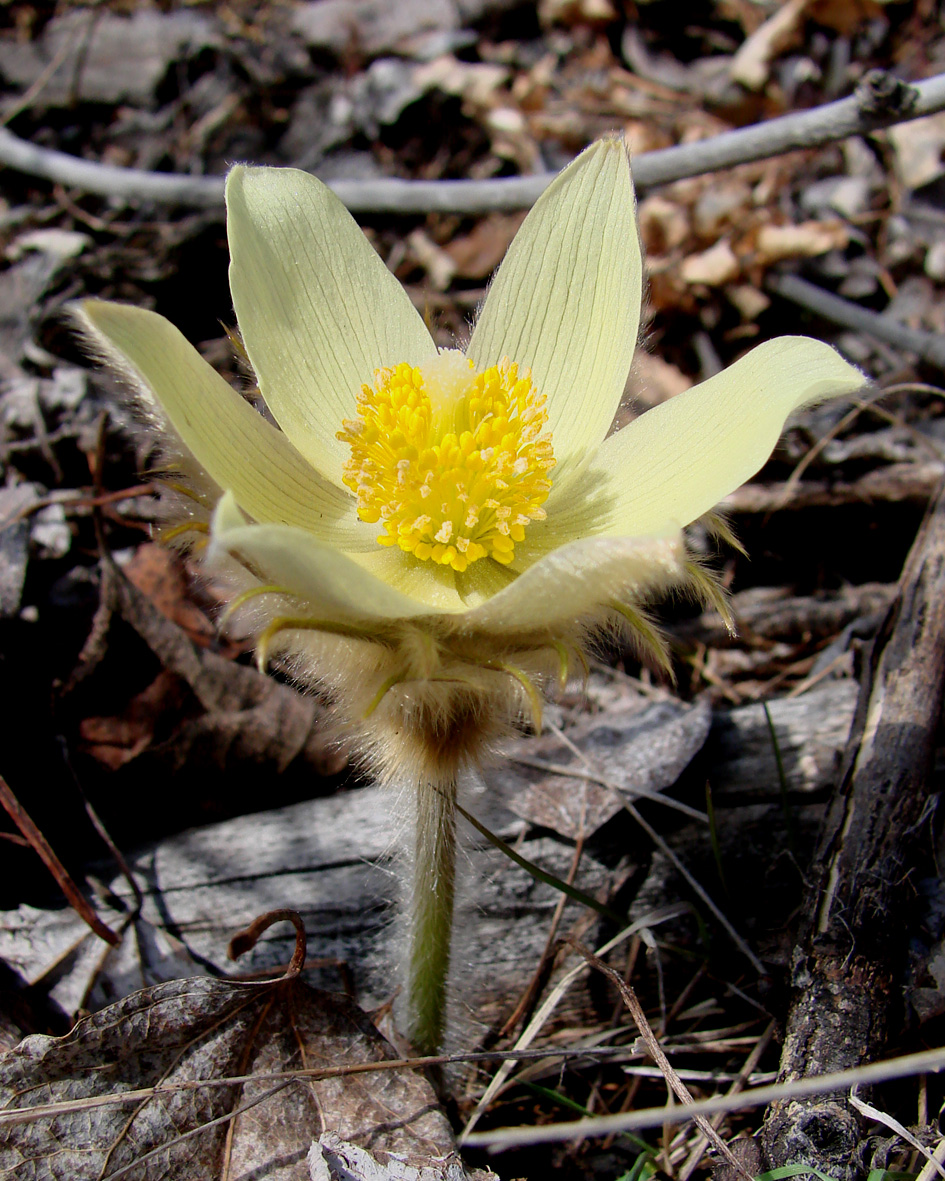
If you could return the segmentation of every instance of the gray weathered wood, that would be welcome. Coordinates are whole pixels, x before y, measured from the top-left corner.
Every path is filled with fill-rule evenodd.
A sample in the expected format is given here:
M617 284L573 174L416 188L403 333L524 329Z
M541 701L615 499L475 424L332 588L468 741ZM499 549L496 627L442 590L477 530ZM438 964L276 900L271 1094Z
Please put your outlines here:
M865 674L841 778L832 799L812 872L794 966L794 998L788 1020L780 1072L783 1080L844 1069L873 1060L882 1052L906 949L908 926L903 914L912 857L928 800L928 782L942 707L945 664L945 495L941 490L910 552L900 583L901 590L877 636ZM773 1105L766 1117L764 1140L771 1166L804 1163L847 1181L865 1176L859 1117L843 1095Z
M393 970L398 932L395 916L397 823L392 817L393 792L367 787L188 831L138 852L131 859L144 895L143 915L118 951L107 953L70 911L40 911L27 907L0 915L0 954L26 981L38 983L67 1014L84 1005L96 1007L145 984L202 971L259 970L288 962L294 936L278 926L267 932L246 964L231 965L224 954L230 936L262 911L289 906L302 912L308 932L312 984L339 990L349 979L358 1000L368 1007L388 1001L399 983ZM460 860L463 879L455 963L458 1027L504 1020L537 965L559 896L476 837ZM704 754L725 841L738 841L742 816L750 826L780 821L781 803L776 760L760 705L717 712ZM825 682L800 698L770 703L791 790L809 797L829 783L850 724L856 689L850 681ZM530 828L507 807L523 789L576 796L588 782L523 766L506 757L486 773L487 785L469 793L465 804L495 832L518 843L521 853L562 878L568 875L574 847L570 840ZM567 728L595 759L604 734L607 759L622 789L632 795L633 779L615 774L622 768L647 768L648 733L638 722L669 695L636 690L624 677L594 675L584 725L573 714ZM647 871L633 911L634 917L675 897L672 868L661 855L644 864L626 861L608 866L584 852L576 884L587 892L607 894L631 872ZM669 789L690 755L674 761L659 748L639 785ZM567 762L570 753L547 736L513 743L508 754ZM685 860L708 851L708 828L692 822L669 838ZM667 719L691 718L698 738L689 754L696 752L706 731L701 712L683 709ZM104 919L116 928L124 917L106 899L100 904ZM115 898L130 906L128 885L120 879L110 884ZM566 926L578 916L577 904L568 904ZM576 993L579 1016L587 997Z

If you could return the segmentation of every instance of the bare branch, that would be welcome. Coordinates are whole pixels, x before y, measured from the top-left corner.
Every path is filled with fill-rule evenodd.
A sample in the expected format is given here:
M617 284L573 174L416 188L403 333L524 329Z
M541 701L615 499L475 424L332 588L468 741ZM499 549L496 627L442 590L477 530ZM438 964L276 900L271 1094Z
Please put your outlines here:
M770 291L824 318L849 329L865 334L901 350L914 354L928 363L945 370L945 340L932 332L910 328L887 315L860 306L821 288L798 276L791 274L770 276L765 284Z
M709 139L639 155L634 164L634 179L640 192L677 180L768 158L799 149L809 149L945 110L945 75L938 75L911 87L883 71L870 71L853 96L803 112L786 115ZM219 210L223 200L223 177L197 177L124 168L87 161L62 152L33 145L0 126L0 165L68 187L124 201ZM529 208L553 178L553 173L542 173L529 176L488 180L409 181L395 178L333 181L331 186L352 213L420 214L434 212L473 214Z

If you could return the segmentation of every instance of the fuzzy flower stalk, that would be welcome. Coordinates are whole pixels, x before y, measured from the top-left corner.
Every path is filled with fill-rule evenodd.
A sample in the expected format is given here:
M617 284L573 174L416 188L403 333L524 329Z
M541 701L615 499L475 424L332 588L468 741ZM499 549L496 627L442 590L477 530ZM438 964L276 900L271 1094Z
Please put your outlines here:
M677 588L711 598L715 584L687 552L683 530L760 469L792 412L807 403L859 390L864 377L821 341L789 336L759 345L725 371L608 434L627 382L638 332L643 271L628 153L623 141L608 138L591 146L558 176L527 216L495 277L465 349L438 349L422 319L338 199L312 176L290 169L235 167L226 187L231 289L242 343L258 384L257 405L234 391L167 320L146 310L89 299L75 311L95 351L130 383L148 417L162 430L169 461L190 496L171 535L197 540L214 566L234 574L234 603L256 628L260 662L277 655L299 681L327 692L374 775L397 786L413 805L406 976L407 1031L418 1052L434 1051L444 1034L453 910L457 787L523 719L539 722L541 695L566 681L601 628L617 630L659 662L665 654L644 610L646 598Z

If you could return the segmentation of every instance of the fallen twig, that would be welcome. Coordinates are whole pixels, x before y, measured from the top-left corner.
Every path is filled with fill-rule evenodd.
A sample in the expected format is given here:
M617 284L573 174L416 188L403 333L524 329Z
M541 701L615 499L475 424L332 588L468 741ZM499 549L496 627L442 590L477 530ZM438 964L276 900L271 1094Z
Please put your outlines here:
M95 934L113 946L121 942L120 936L99 918L86 898L82 894L42 833L20 803L1 775L0 777L0 802L50 872L71 906Z
M644 1011L633 989L616 971L582 945L579 941L569 938L568 942L581 954L590 966L607 977L617 988L638 1030L649 1055L659 1068L667 1084L682 1104L692 1107L695 1101L684 1083L670 1063L648 1021ZM734 1156L711 1123L703 1115L693 1115L694 1121L704 1136L746 1181L752 1181L752 1177Z
M766 282L767 288L774 293L834 323L855 331L860 332L917 356L945 371L945 339L934 333L910 328L886 315L860 306L825 290L799 276L791 274L771 275Z
M686 1122L698 1114L704 1116L751 1109L773 1102L826 1094L856 1085L863 1086L945 1069L945 1049L935 1049L836 1073L748 1089L733 1095L727 1094L696 1102L690 1106L668 1106L581 1119L542 1126L500 1128L463 1135L460 1143L473 1147L486 1147L498 1150L542 1143L564 1142Z
M869 71L853 96L808 111L789 114L702 141L641 154L634 163L634 180L640 192L682 179L780 155L793 150L809 149L904 122L945 109L945 75L938 75L911 87L882 70ZM223 211L223 177L194 177L100 164L27 142L0 126L0 163L23 173L93 194L130 201ZM529 208L554 177L552 173L542 173L529 176L488 180L409 181L395 178L332 181L331 186L352 213L416 214L440 212L473 214Z

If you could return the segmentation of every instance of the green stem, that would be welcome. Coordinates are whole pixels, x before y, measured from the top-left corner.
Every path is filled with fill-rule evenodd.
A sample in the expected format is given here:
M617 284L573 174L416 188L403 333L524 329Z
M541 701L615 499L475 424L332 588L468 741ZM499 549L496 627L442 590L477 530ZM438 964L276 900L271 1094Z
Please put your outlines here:
M416 819L412 890L410 913L407 995L409 1008L409 1036L416 1051L421 1055L434 1053L439 1049L445 1029L447 1002L447 980L449 967L455 886L456 824L456 781L450 779L439 782L418 782L415 812Z

